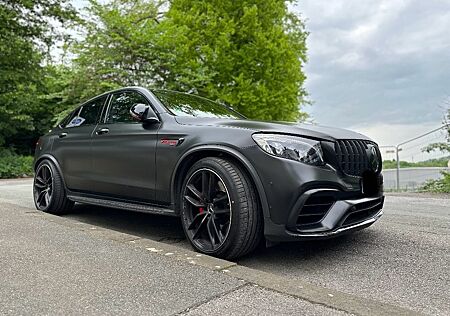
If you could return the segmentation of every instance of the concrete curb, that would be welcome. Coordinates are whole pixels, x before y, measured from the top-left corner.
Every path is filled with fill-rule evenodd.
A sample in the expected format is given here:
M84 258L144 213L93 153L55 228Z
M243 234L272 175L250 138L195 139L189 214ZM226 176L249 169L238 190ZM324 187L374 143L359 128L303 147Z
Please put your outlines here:
M168 244L116 231L98 227L90 224L78 222L75 220L35 211L28 211L27 214L41 218L74 229L85 232L89 235L117 242L146 250L154 254L169 257L174 260L180 261L230 275L231 276L259 286L317 304L356 315L420 315L422 314L401 307L353 295L311 284L299 279L292 279L238 265L233 262L213 257L182 248L173 244Z

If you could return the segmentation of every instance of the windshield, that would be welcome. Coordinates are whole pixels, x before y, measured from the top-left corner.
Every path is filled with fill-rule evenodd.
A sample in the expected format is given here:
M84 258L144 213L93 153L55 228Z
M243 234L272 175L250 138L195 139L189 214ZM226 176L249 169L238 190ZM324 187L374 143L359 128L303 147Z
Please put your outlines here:
M177 92L161 90L151 90L155 95L172 114L178 116L198 117L207 118L224 118L243 119L244 117L238 113L220 104L201 97Z

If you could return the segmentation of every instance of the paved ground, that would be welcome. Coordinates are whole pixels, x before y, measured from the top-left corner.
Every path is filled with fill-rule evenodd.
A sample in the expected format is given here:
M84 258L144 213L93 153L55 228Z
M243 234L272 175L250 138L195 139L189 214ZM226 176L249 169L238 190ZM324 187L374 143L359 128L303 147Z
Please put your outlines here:
M450 315L449 289L450 285L450 199L444 197L405 195L389 195L386 201L385 216L371 228L352 235L328 241L284 244L265 250L260 250L237 263L241 266L251 268L295 281L305 281L322 287L395 305L432 315ZM42 224L25 212L32 207L30 180L0 181L0 214L14 222L11 226L0 224L0 259L9 259L16 251L20 251L20 258L27 254L26 249L42 248L42 256L19 265L21 273L16 278L9 275L9 292L27 285L34 289L48 275L61 275L67 277L62 270L45 272L36 280L30 278L24 283L13 283L26 277L28 269L34 269L34 275L54 260L46 243L53 243L53 247L71 245L75 262L71 270L82 270L90 273L86 280L93 280L89 287L81 281L83 293L93 292L108 293L108 288L96 289L101 280L112 278L111 284L118 288L122 279L132 278L123 284L126 289L138 283L139 287L129 292L110 292L111 300L104 297L98 303L90 297L88 301L72 302L72 307L90 306L88 311L121 312L121 306L135 307L130 302L141 302L140 309L157 304L161 309L166 298L149 282L147 271L155 274L151 280L166 280L173 272L171 261L165 262L166 258L155 259L144 252L116 246L95 244L96 240L84 240L79 236L71 236L72 232L65 227L60 228L57 240L50 234L42 236ZM191 314L213 313L219 307L231 314L240 312L272 314L272 310L305 311L309 314L337 313L322 306L311 304L293 297L280 294L227 278L217 272L201 272L200 280L205 274L206 287L196 283L191 290L182 290L183 295L168 296L167 314L190 308L186 313ZM100 229L126 233L190 249L183 236L178 219L94 207L78 206L74 214L67 217L75 223L86 223ZM20 232L19 236L36 235L36 240L29 246L30 241L24 237L12 241L7 237ZM192 281L199 277L198 270L192 268L187 278ZM151 265L167 265L167 271L151 271ZM75 256L79 243L86 244L86 252ZM105 257L95 260L96 249L104 249ZM5 304L5 294L0 286L0 307ZM135 262L140 263L137 275L130 275ZM167 289L169 293L178 285L168 282ZM181 283L185 274L174 274L173 279L180 278ZM65 262L66 255L55 258L57 262ZM49 289L43 296L48 297L56 293ZM0 260L0 271L5 271L4 263ZM16 228L23 221L23 232ZM10 298L7 307L18 299ZM34 268L34 262L41 263L38 268ZM103 273L102 268L113 265ZM27 293L17 291L18 297ZM111 309L103 309L108 302ZM47 231L54 231L53 225ZM125 265L131 269L119 268ZM86 255L89 260L82 260ZM2 249L8 249L7 254Z
M239 315L243 312L254 315L271 314L278 310L315 315L347 314L331 308L258 287L241 278L228 275L229 270L215 271L202 266L203 256L192 252L184 252L186 258L178 259L184 253L162 251L161 243L155 243L124 234L37 212L28 207L6 202L11 196L11 189L27 189L20 183L0 183L0 315L93 315L166 315L181 314L198 315L207 313L226 315ZM26 201L28 197L20 195L20 199ZM218 265L223 261L215 259ZM244 294L245 299L237 299Z
M450 315L450 199L406 196L387 196L384 217L370 228L335 240L312 243L285 244L257 254L240 262L247 266L288 276L301 278L313 283L410 308L432 315Z

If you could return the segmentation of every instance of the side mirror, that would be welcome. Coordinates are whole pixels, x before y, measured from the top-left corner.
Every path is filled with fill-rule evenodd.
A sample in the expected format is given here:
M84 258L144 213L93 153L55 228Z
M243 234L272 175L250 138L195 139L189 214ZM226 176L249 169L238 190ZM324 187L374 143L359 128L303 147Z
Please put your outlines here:
M147 123L158 123L159 121L158 117L156 115L153 110L149 105L141 103L135 103L130 109L130 113L133 118L140 122Z

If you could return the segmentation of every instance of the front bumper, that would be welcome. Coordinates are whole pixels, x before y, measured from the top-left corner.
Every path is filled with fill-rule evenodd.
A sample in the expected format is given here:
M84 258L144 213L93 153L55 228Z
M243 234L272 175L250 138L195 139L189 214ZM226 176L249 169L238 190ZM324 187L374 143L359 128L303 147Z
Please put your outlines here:
M378 220L382 215L382 209L384 202L382 174L372 175L368 180L364 177L347 176L331 165L320 167L311 166L290 160L277 158L258 152L255 148L251 148L251 154L252 162L258 171L258 175L261 180L267 200L267 209L264 213L264 234L266 239L273 242L329 238L366 228ZM366 190L368 184L372 184L371 190Z
M381 209L376 215L370 218L358 223L351 225L342 227L332 230L323 232L313 233L289 233L295 237L299 237L303 239L324 239L333 237L341 235L347 233L349 233L363 229L370 226L374 223L383 215L383 211Z
M266 239L274 242L285 241L323 239L330 238L360 230L370 226L378 220L383 214L382 208L384 203L384 196L367 197L341 200L337 199L330 203L330 207L323 214L314 215L319 220L309 219L308 223L301 222L304 218L305 209L310 210L311 206L306 204L311 196L334 193L337 198L343 193L336 190L312 190L304 193L291 211L287 225L277 224L266 218L265 225L265 233Z

